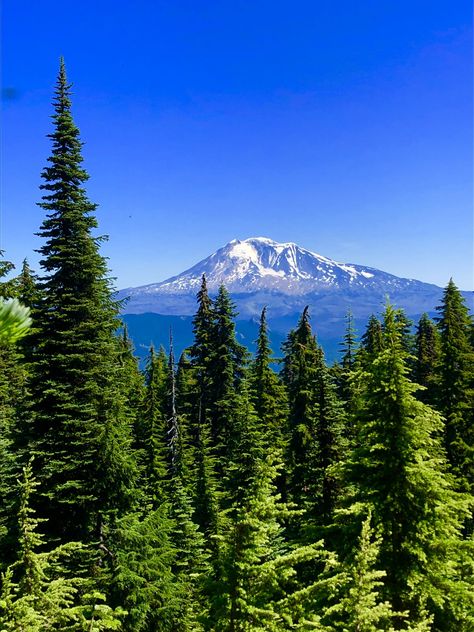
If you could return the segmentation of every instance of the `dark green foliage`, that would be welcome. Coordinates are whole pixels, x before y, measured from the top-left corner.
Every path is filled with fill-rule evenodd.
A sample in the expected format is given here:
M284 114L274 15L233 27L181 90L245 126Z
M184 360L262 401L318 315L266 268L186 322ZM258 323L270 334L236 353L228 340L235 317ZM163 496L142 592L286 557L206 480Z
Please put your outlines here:
M33 422L28 431L31 451L36 455L35 465L41 485L41 501L37 504L42 516L52 519L47 523L48 533L64 542L73 539L90 541L97 537L102 514L112 511L123 511L132 505L136 469L131 449L131 434L121 391L116 335L118 306L113 300L105 259L99 253L100 239L91 234L97 223L93 213L96 207L87 198L83 185L88 177L82 167L81 142L71 114L70 89L62 61L54 98L54 131L48 136L52 141L52 153L42 174L44 194L40 205L47 213L39 234L45 241L40 250L42 258L41 300L35 310L35 325L30 362Z
M283 378L288 391L289 409L288 479L287 486L289 498L299 506L307 511L307 519L311 525L326 525L331 521L332 513L337 494L338 485L332 471L332 466L341 459L344 445L345 415L337 396L336 389L329 371L324 362L323 354L311 330L307 308L305 309L296 330L292 332L284 346L285 355L284 359Z
M413 376L414 381L427 389L419 392L418 396L421 400L432 405L436 403L436 398L438 383L437 375L440 358L440 344L438 331L434 323L430 319L427 314L423 314L418 324L415 338L416 356L416 360L414 365Z
M237 342L235 335L235 326L234 321L235 315L234 306L227 291L221 285L214 306L214 320L211 332L212 338L210 365L210 384L211 402L209 415L212 441L216 449L216 455L225 458L230 449L230 445L233 440L233 417L236 406L235 395L243 378L243 366L247 352L245 348Z
M256 355L250 370L250 378L251 398L257 415L260 421L262 432L266 435L269 442L279 448L283 449L286 431L287 401L284 385L271 367L273 353L270 349L266 319L266 307L261 314L259 333Z
M24 259L20 273L16 279L17 285L16 293L19 299L22 304L33 309L40 299L40 295L38 287L38 281L37 277L31 269L26 258Z
M290 332L287 340L283 346L284 355L282 377L287 390L289 406L288 441L288 465L287 486L289 498L300 506L306 502L310 486L310 468L314 447L315 428L318 409L316 390L316 382L323 363L323 354L311 330L309 319L308 309L306 307L295 331Z
M143 475L146 494L153 506L156 507L164 501L164 483L166 476L166 447L165 443L166 427L165 417L166 413L166 401L168 374L168 362L163 348L157 355L153 347L151 347L145 370L145 391L137 428L137 439L138 447L141 452L141 462L143 466Z
M437 319L441 343L441 360L439 364L438 379L439 379L438 400L439 407L446 419L445 432L445 443L449 461L458 479L462 489L474 492L474 349L471 344L472 320L461 294L451 278L444 292L442 303L438 309L439 315Z
M382 325L375 315L371 315L369 319L367 327L361 339L361 343L358 357L361 362L370 363L382 349L384 342Z

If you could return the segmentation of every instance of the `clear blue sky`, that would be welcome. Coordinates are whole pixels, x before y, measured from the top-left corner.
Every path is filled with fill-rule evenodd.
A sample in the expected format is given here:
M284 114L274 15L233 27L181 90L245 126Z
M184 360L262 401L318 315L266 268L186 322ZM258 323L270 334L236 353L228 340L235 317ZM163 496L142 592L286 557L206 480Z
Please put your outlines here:
M33 236L43 217L38 207L40 172L49 153L50 102L60 55L64 55L74 90L74 115L85 142L85 165L91 176L88 187L90 198L97 203L101 231L111 237L104 249L119 287L156 282L181 271L234 237L268 236L281 241L291 241L338 260L369 265L397 274L444 285L451 275L464 290L473 288L472 135L472 18L470 1L402 0L311 0L307 1L249 0L93 0L4 0L2 22L3 109L2 116L2 248L17 265L26 255L35 266L39 240Z

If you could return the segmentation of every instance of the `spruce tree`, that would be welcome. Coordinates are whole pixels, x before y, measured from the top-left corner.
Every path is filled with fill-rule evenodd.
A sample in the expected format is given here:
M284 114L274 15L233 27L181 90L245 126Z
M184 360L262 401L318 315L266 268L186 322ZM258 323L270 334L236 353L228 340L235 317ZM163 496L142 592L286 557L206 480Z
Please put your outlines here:
M472 320L462 295L451 278L444 292L442 302L438 309L439 315L437 319L441 343L441 360L439 364L439 382L438 405L446 420L445 429L445 445L450 463L462 489L474 493L474 349L470 342Z
M283 347L284 357L283 361L282 378L287 389L289 408L287 463L287 492L291 500L302 507L308 500L311 476L311 462L314 451L315 429L318 407L316 391L317 377L322 367L323 355L310 326L308 309L306 306L295 330L291 331Z
M440 353L440 348L439 335L436 326L426 313L421 316L418 324L415 337L416 357L413 374L414 381L427 389L419 392L418 397L423 401L432 405L436 405L437 381L437 374L439 369Z
M48 534L62 541L81 539L88 542L98 539L105 515L126 510L132 503L136 468L131 452L131 431L123 407L123 397L118 388L120 382L116 338L118 304L113 301L106 263L98 250L102 239L92 234L97 225L94 213L96 206L88 200L84 187L88 176L82 167L81 142L71 114L70 86L62 59L54 99L54 130L49 136L52 142L52 153L42 174L44 195L39 206L47 212L39 233L45 242L40 250L42 275L40 284L41 300L35 311L36 323L30 366L33 422L29 429L30 450L36 455L35 465L41 485L41 502L37 503L41 514L48 519Z
M197 386L194 405L194 417L199 413L201 425L208 423L208 413L210 405L211 377L211 361L213 338L214 315L212 301L209 296L207 286L206 277L203 275L200 289L197 294L197 301L198 305L196 313L193 320L194 343L189 350L191 361L196 373Z
M209 415L212 441L216 451L216 455L225 459L229 452L230 445L233 440L233 415L236 405L236 393L242 380L247 353L245 348L237 342L235 331L235 308L226 289L220 286L214 305L214 321L212 330L212 338L210 372L210 411Z
M143 466L143 483L147 496L153 507L158 507L164 500L164 485L166 477L166 466L167 458L165 441L166 429L166 398L168 378L167 359L163 347L158 354L151 345L145 369L145 387L144 398L139 417L139 424L137 428L137 446L141 453L140 460Z
M16 280L17 284L17 294L18 298L22 304L32 309L39 302L38 285L38 280L36 275L32 270L26 258L22 262L22 268Z
M286 431L287 405L287 400L284 386L270 365L272 361L273 354L270 348L266 318L266 307L261 314L256 354L251 366L250 375L251 396L254 407L261 424L262 432L266 434L271 444L283 449Z
M361 339L361 344L357 355L359 362L369 364L383 348L383 332L382 325L375 315L372 314L369 319L366 330Z

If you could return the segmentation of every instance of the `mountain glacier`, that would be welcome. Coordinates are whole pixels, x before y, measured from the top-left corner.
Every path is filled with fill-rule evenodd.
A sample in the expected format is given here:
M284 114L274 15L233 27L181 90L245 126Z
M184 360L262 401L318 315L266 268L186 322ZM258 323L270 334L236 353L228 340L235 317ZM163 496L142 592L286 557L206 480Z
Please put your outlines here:
M338 262L291 243L279 243L265 237L256 237L243 240L233 240L183 273L161 282L123 290L118 293L118 299L124 299L123 316L135 343L138 354L143 358L151 341L156 346L168 344L169 328L173 329L176 348L178 352L192 342L192 316L196 310L196 294L205 273L210 294L215 295L220 285L224 284L231 294L238 310L237 333L240 341L252 350L257 333L259 316L263 307L267 306L270 340L276 353L289 330L294 327L304 307L309 306L314 328L329 360L335 360L344 331L344 318L348 308L352 310L359 333L363 331L369 315L381 312L387 299L404 310L415 322L424 311L433 314L442 297L442 288L416 280L403 278L366 266ZM473 293L464 292L464 296L472 310Z
M205 273L210 294L215 294L222 283L233 296L241 316L248 317L257 316L264 304L269 307L269 313L276 317L290 314L301 310L306 304L310 305L315 313L325 312L332 318L343 315L350 304L355 314L362 317L380 309L387 296L395 303L413 313L433 310L441 296L441 288L411 279L406 279L366 266L338 262L292 243L279 243L265 237L255 237L243 240L233 240L183 273L161 282L123 290L119 294L119 298L129 298L123 311L134 314L149 312L164 314L187 315L195 312L195 297Z

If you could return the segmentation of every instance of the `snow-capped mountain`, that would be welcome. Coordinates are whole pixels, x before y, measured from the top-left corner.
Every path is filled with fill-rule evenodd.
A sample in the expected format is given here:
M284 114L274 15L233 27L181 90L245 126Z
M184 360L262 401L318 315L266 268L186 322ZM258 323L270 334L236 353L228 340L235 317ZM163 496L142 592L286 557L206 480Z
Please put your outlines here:
M210 294L215 293L220 285L224 284L236 301L240 314L244 316L256 316L264 304L268 305L272 312L279 316L296 312L307 303L329 308L332 313L340 303L353 304L354 312L370 313L379 309L386 295L402 306L416 312L433 310L440 296L440 288L411 279L404 279L370 267L338 262L291 243L279 243L264 237L256 237L243 240L233 240L208 257L182 273L164 281L121 291L119 297L130 297L124 311L128 313L154 312L163 314L188 315L195 311L195 297L205 273Z
M264 237L256 237L241 241L235 239L185 272L161 283L146 286L150 292L180 293L183 291L196 290L201 282L202 274L206 275L209 290L215 290L224 283L229 291L238 293L262 290L274 290L288 294L305 294L311 291L332 286L342 287L354 284L362 284L375 276L376 271L350 264L342 264L300 247L293 243L279 243Z

